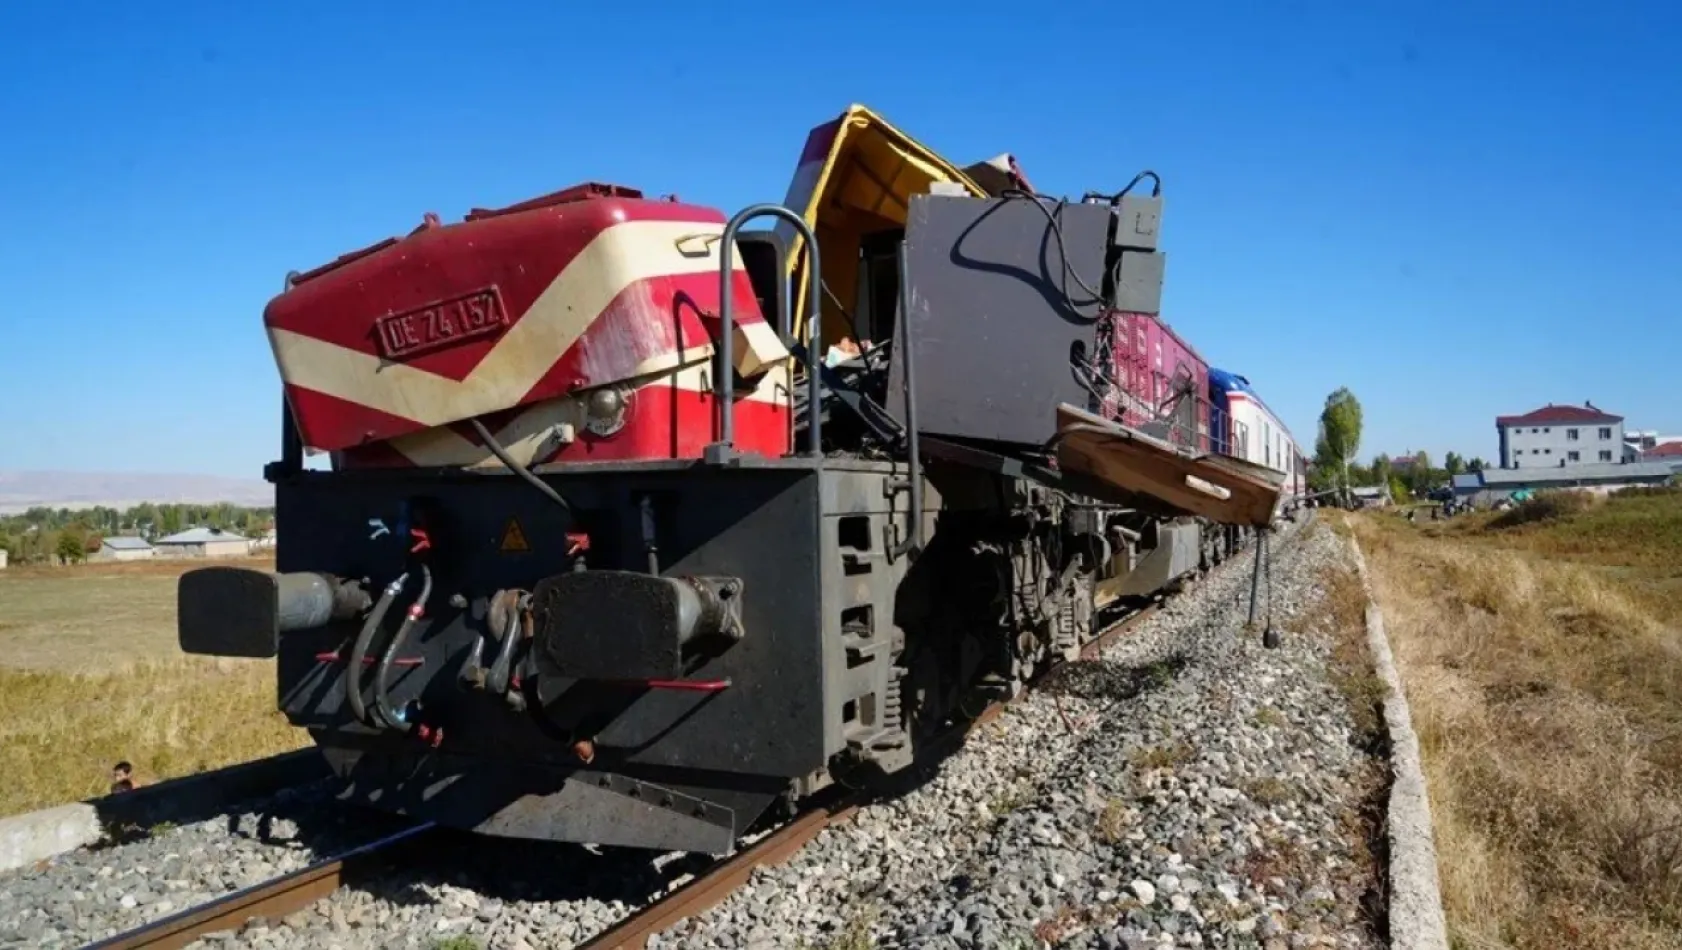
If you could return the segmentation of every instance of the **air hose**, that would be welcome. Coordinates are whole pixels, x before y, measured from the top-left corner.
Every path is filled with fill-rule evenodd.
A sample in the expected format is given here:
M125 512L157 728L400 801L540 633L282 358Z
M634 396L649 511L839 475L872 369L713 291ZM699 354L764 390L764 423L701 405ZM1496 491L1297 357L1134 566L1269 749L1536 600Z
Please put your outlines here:
M362 671L363 661L371 646L373 639L393 601L406 582L408 575L407 571L386 586L379 600L364 622L348 660L348 667L345 672L345 684L346 700L356 720L367 725L376 725L369 721L362 691Z
M511 605L508 611L508 622L499 646L499 651L489 672L487 682L487 690L494 694L502 696L508 689L511 681L513 657L523 632L522 628L523 606L518 599L510 597Z
M426 605L432 591L432 576L428 564L421 566L423 581L422 590L408 610L404 619L387 646L376 669L374 687L376 707L379 717L391 727L401 732L408 732L411 726L400 711L394 710L390 704L388 685L389 672L399 649L417 620L424 616Z

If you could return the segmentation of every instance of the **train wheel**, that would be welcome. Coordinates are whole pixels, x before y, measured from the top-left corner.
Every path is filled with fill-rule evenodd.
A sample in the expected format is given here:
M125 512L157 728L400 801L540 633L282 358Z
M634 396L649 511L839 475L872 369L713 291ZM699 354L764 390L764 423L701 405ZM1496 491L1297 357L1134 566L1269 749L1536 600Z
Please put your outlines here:
M925 649L906 660L908 668L903 680L902 701L905 705L904 714L905 729L912 737L914 748L940 733L950 715L950 698L945 695L939 652Z

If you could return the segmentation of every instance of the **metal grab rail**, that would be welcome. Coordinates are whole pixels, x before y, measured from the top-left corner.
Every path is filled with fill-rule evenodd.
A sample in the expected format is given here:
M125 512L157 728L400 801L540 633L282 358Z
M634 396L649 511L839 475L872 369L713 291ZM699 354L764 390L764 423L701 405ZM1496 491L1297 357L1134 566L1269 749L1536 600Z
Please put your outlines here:
M750 220L763 215L778 217L794 226L804 239L808 257L810 342L806 350L808 371L809 455L821 458L821 403L817 353L821 345L821 275L818 245L815 234L803 218L781 205L762 203L745 208L730 219L723 231L720 272L720 323L719 370L713 391L723 397L720 440L705 447L703 459L710 464L725 464L734 458L734 406L735 400L733 351L734 323L732 285L735 239L742 226ZM780 277L784 287L778 305L778 333L785 347L793 348L792 289L789 272L785 266Z
M902 240L896 252L900 279L896 346L904 369L900 386L906 420L905 435L908 457L908 486L911 524L905 538L889 551L889 563L914 551L920 552L924 549L923 524L923 491L915 384L915 344L911 332L912 293L908 272L908 252L906 243Z

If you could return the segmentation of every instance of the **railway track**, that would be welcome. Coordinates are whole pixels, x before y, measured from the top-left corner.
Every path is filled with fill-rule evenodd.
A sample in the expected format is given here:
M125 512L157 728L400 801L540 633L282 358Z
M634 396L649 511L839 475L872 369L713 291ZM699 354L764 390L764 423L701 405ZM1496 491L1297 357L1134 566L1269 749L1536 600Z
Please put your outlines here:
M303 868L84 946L83 950L174 950L212 933L236 930L256 918L275 919L307 908L341 888L389 863L397 853L422 842L438 828L428 821L318 861ZM750 846L713 864L687 883L637 911L577 947L581 950L607 950L611 948L645 948L650 938L723 902L757 869L785 862L826 829L846 821L871 799L867 791L857 791L817 803ZM993 721L1012 704L1040 690L1070 665L1054 664L1028 684L1017 696L996 701L936 743L940 747L961 746L974 730ZM1081 660L1097 659L1106 647L1156 613L1161 604L1155 602L1116 620L1081 649ZM1228 559L1217 572L1250 561L1242 556Z
M685 919L699 914L721 903L759 867L774 866L787 860L824 830L849 819L871 796L861 791L806 812L747 849L725 859L673 893L629 917L581 946L577 950L642 950L649 939ZM1067 664L1054 665L1014 698L993 702L973 719L936 743L941 746L960 744L971 732L995 719L1010 705L1050 682ZM1096 659L1108 644L1155 613L1159 606L1153 604L1122 617L1081 649L1081 660Z
M435 829L433 823L418 824L263 883L234 892L86 946L84 950L169 950L183 947L208 934L235 929L256 917L279 917L308 907L318 900L329 895L375 863L391 858L398 847L411 844Z

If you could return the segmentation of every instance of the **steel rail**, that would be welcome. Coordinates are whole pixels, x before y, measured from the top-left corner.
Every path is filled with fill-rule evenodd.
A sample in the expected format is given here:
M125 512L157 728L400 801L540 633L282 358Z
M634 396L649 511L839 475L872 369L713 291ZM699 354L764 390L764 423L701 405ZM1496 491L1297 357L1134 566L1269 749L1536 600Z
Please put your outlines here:
M280 917L304 909L336 891L348 876L393 848L435 830L435 823L424 822L251 887L245 888L85 946L83 950L177 950L210 933L236 929L256 917Z
M644 950L648 940L684 919L698 915L725 901L757 868L782 865L822 831L850 819L871 797L863 791L848 794L837 802L809 810L745 850L718 862L688 883L579 946L576 950ZM974 717L929 743L930 748L961 746L974 730L996 719L1005 709L1048 684L1061 671L1072 665L1065 661L1048 667L1013 698L994 701ZM1104 647L1155 613L1159 605L1151 604L1120 618L1082 646L1081 660L1095 659Z
M631 915L580 946L576 950L646 950L647 941L686 918L694 917L722 903L759 867L776 866L788 860L825 829L845 822L870 800L867 791L848 793L839 802L807 811L747 849L717 863L684 886ZM1060 661L1038 674L1014 697L993 701L978 715L928 744L932 747L963 744L974 730L996 719L1010 705L1043 688L1074 663ZM1080 661L1097 660L1107 646L1158 612L1162 602L1153 602L1111 623L1079 649ZM1197 581L1201 584L1244 560L1236 555L1222 562ZM1268 542L1264 535L1255 544Z
M304 909L335 892L356 871L397 847L438 829L434 822L424 822L258 885L254 885L85 946L82 950L177 950L208 934L235 929L256 917L278 917ZM756 868L775 866L788 860L825 829L848 821L871 797L867 791L857 791L807 811L746 849L711 866L695 879L579 946L578 950L606 950L610 948L645 949L648 939L723 902L742 885ZM992 702L978 715L930 743L931 748L964 741L977 728L997 718L1009 706L1042 688L1073 663L1059 662L1038 674L1014 697ZM1159 611L1160 603L1152 603L1116 620L1080 648L1081 661L1095 660L1109 644ZM1206 580L1240 560L1233 557L1200 579Z

